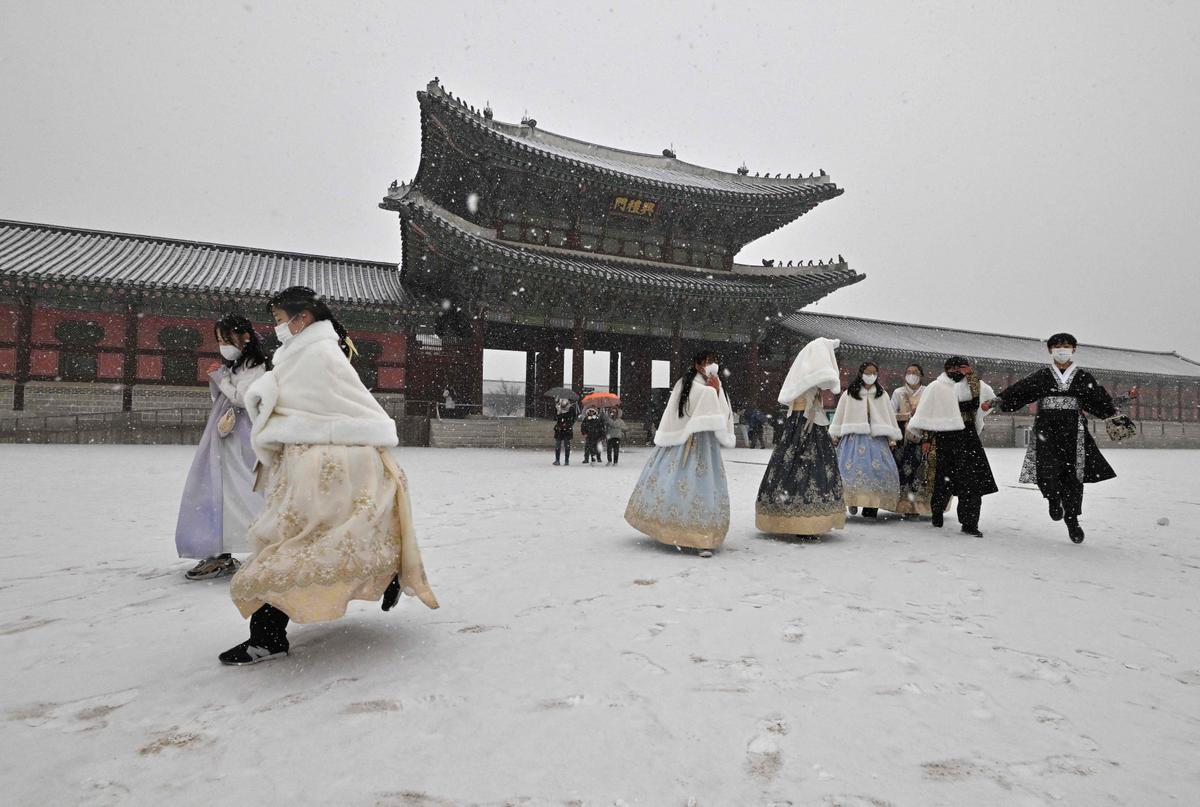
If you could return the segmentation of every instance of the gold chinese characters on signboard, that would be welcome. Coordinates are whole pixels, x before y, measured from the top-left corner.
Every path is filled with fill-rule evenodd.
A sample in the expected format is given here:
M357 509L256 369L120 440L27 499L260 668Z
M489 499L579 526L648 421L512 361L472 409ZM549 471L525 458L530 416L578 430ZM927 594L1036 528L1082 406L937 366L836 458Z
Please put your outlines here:
M612 199L611 210L614 211L649 218L653 218L657 208L657 203L649 200L630 198L623 196L617 196Z

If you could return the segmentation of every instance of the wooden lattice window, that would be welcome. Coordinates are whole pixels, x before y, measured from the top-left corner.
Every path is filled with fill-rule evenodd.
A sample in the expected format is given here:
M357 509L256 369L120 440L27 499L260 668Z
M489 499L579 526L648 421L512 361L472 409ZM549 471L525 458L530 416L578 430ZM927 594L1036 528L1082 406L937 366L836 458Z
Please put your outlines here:
M379 342L366 340L362 341L354 340L355 346L358 353L352 362L363 384L370 390L376 389L378 385L378 360L384 350Z
M180 326L171 326L160 330L157 339L159 344L167 351L163 359L163 377L167 383L181 385L195 385L197 381L197 360L196 351L203 339L197 329Z
M59 323L55 329L55 337L64 345L59 355L59 365L58 376L65 381L95 381L97 377L97 347L104 338L105 334L104 328L97 322L89 320L68 320Z

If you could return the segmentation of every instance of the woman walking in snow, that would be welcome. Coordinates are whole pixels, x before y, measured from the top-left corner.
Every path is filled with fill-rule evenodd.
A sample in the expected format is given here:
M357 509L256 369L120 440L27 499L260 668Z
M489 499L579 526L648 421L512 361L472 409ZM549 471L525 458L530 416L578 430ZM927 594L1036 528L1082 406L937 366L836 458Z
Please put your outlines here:
M675 384L654 436L655 447L641 474L628 503L624 518L630 525L661 543L698 549L704 557L721 546L728 530L730 505L727 482L720 449L735 447L735 437L731 405L718 376L718 358L712 351L701 351L694 356L693 363Z
M822 391L840 392L840 373L835 354L840 341L818 337L805 346L795 358L778 396L779 403L789 406L790 414L775 430L774 450L758 490L755 507L757 528L765 533L788 534L809 538L844 527L846 515L842 483L835 451L828 432L829 422L822 404Z
M931 502L932 492L927 471L928 443L906 434L893 451L899 475L900 495L895 511L904 515L906 520L914 520L932 513ZM892 404L899 429L904 433L908 423L916 409L925 390L923 382L924 371L920 364L914 362L906 368L904 385L895 390L892 395Z
M215 323L214 333L222 359L221 365L209 374L211 396L214 404L188 474L178 514L175 538L178 555L200 561L184 575L190 580L206 580L234 574L239 564L232 554L248 552L247 527L263 509L263 497L253 491L255 456L251 443L251 421L245 410L244 396L251 384L267 372L269 365L262 343L249 319L230 312Z
M894 510L899 496L899 476L892 449L902 437L890 400L877 383L878 367L871 361L859 366L857 374L840 399L829 431L836 444L846 504L854 515L861 506L864 518L876 518L880 508Z
M349 600L381 600L384 611L394 606L402 589L433 609L439 605L426 579L413 526L405 476L387 450L398 443L395 424L361 382L348 358L355 350L344 329L312 288L290 287L272 298L269 305L282 346L275 353L273 371L254 384L245 397L253 422L252 441L261 464L267 493L266 508L248 532L255 553L231 581L231 596L244 617L250 617L250 638L219 656L224 664L249 664L288 653L286 627L290 619L302 624L343 617Z

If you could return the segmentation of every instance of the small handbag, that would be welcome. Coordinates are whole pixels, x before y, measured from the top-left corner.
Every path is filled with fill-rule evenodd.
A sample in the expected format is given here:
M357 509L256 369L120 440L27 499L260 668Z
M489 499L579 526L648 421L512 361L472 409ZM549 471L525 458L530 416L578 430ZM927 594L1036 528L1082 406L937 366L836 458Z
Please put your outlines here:
M228 436L234 429L236 425L237 413L236 408L228 408L218 420L216 426L218 435L223 438Z
M1133 420L1126 415L1119 414L1105 421L1105 425L1107 433L1110 439L1115 442L1120 442L1131 437L1137 436L1137 427Z

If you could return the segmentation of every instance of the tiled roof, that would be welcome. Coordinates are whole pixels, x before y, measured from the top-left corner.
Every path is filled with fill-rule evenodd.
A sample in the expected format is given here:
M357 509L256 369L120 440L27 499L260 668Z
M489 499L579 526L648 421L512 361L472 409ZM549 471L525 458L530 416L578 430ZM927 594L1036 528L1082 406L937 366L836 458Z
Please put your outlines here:
M790 177L751 176L708 168L688 163L673 157L629 151L600 145L553 133L538 126L507 123L485 117L460 99L455 98L435 80L419 95L425 112L427 102L435 103L461 121L518 150L539 154L545 159L582 168L590 168L614 176L628 177L653 185L679 190L742 196L823 200L843 193L822 170L819 175Z
M21 222L0 220L0 278L39 283L104 285L147 290L205 291L231 295L264 296L292 285L307 285L332 301L406 308L415 303L402 287L398 268L393 264L312 255Z
M498 261L547 271L564 279L575 278L600 288L607 284L642 288L649 292L695 294L732 299L761 301L776 300L784 307L799 298L806 304L842 287L862 280L866 276L857 274L844 263L827 263L810 267L767 268L735 265L733 270L707 270L651 261L594 254L558 248L533 246L498 240L494 230L478 226L434 204L418 191L408 186L398 186L384 204L420 227L433 227L441 234L456 240L481 257L490 255Z
M1045 366L1048 360L1044 339L874 320L801 311L782 321L780 325L793 333L809 338L820 336L841 340L844 346L875 351L879 356L890 355L902 360L924 357L944 357L955 354L972 358L1035 367ZM1076 353L1081 367L1105 372L1183 377L1200 380L1200 364L1172 352L1160 352L1080 344Z

